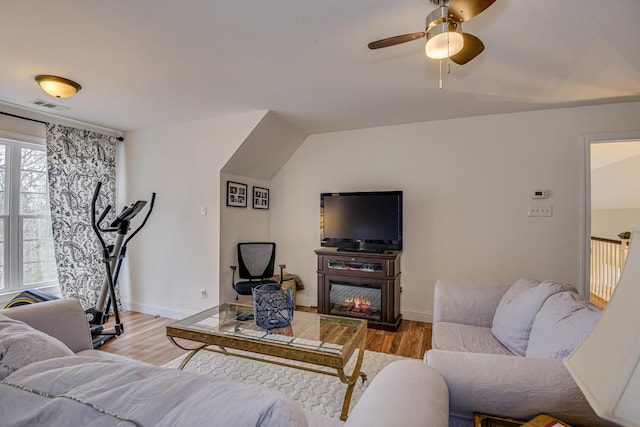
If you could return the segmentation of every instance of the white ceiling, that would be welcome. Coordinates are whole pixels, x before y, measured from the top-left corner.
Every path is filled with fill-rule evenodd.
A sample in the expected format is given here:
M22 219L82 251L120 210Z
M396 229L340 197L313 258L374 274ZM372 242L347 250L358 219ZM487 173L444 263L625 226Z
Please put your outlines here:
M487 47L483 54L464 66L451 63L451 74L444 75L444 89L438 89L439 62L424 58L423 39L371 52L366 43L385 37L424 30L424 18L434 7L429 0L244 0L226 1L204 0L3 0L0 6L2 21L0 28L0 101L41 110L28 102L40 97L70 108L54 114L118 130L127 130L256 110L271 110L306 133L311 133L526 110L640 100L640 0L535 0L498 0L487 10L465 24L463 30L481 38ZM58 101L41 92L32 77L42 73L60 75L78 81L84 89L73 98Z

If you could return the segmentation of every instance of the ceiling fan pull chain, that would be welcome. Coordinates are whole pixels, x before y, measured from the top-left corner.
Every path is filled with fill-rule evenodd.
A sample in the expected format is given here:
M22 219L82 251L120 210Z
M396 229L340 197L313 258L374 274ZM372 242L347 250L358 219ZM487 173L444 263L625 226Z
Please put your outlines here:
M447 74L450 74L451 72L451 63L450 56L451 58L450 49L450 44L449 40L450 34L451 33L447 32L447 59L446 57L447 65Z
M441 89L443 88L442 71L442 59L440 59L439 62L439 89Z

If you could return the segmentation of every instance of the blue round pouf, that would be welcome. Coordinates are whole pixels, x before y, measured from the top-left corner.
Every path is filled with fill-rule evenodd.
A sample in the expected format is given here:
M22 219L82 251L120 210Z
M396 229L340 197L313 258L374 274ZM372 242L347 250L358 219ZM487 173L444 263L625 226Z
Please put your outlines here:
M286 290L283 290L281 285L276 283L256 286L252 291L255 323L259 327L267 329L281 328L289 325L293 317L293 304L292 289L288 286Z

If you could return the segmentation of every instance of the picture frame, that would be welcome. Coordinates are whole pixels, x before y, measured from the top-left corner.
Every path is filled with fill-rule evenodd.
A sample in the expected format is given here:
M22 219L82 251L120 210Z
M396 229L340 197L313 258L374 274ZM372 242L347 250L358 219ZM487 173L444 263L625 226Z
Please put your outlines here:
M232 207L239 207L246 208L247 204L248 188L246 184L244 184L232 181L227 181L227 198L226 205Z
M258 209L269 210L269 189L261 187L253 186L253 208Z

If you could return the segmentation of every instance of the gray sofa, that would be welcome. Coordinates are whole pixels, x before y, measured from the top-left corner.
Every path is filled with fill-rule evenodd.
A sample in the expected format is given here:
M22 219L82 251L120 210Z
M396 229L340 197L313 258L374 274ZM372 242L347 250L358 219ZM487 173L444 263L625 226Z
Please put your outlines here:
M613 425L596 416L560 359L570 353L588 332L599 317L600 310L582 299L572 285L548 281L544 282L522 279L512 284L484 283L447 280L438 280L435 287L432 347L425 355L425 362L439 372L446 381L450 395L450 425L472 426L474 412L527 420L541 413L550 414L573 426L592 425Z
M373 379L356 405L351 409L347 423L305 410L284 395L266 388L209 376L154 366L93 349L84 312L76 300L62 299L22 306L0 311L0 394L2 398L2 425L13 426L31 425L154 426L196 425L218 426L362 426L389 425L445 427L448 422L448 392L443 378L419 360L403 360L388 365Z

